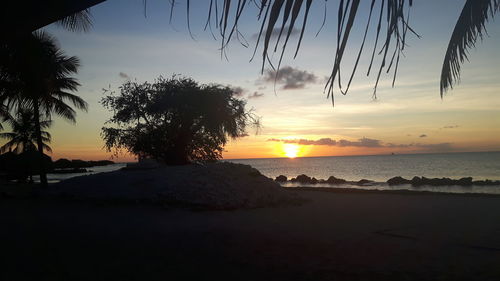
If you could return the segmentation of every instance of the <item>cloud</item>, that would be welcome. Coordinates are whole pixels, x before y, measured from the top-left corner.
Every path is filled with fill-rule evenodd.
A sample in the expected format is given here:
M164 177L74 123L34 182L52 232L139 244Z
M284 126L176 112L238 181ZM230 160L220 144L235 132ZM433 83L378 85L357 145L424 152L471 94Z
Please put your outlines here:
M324 138L316 140L300 139L278 139L272 138L267 141L271 141L287 143L294 143L302 145L317 145L330 146L349 147L347 146L356 147L383 147L380 140L366 138L362 138L357 141L351 141L343 139L336 140L329 138Z
M247 98L249 99L253 99L263 97L264 95L264 93L260 93L256 91L252 94L249 94Z
M231 90L233 91L233 95L237 97L241 97L245 94L246 90L247 89L242 89L244 88L237 86L239 87L231 87L230 85Z
M458 125L447 125L449 126L445 126L439 129L452 129L457 128L460 126Z
M283 139L271 138L266 141L288 143L292 143L302 145L313 145L326 146L349 147L354 147L377 148L413 148L430 151L450 151L452 148L452 143L447 143L425 144L420 143L402 144L384 143L380 140L367 138L361 138L356 141L352 141L343 139L337 140L329 138L322 138L317 140L301 139Z
M278 37L280 32L280 28L278 27L273 28L273 29L271 33L271 38L274 39ZM290 37L296 36L296 35L300 34L300 30L295 27L293 27L291 33L290 32ZM281 35L282 39L285 39L287 35L288 31L288 26L285 26ZM251 38L255 40L257 39L259 35L258 33L253 33L255 34L252 34ZM261 39L265 36L265 33L263 33Z
M130 79L129 75L123 72L119 72L119 77L129 80L130 80Z
M427 137L427 135L426 134L422 134L418 137L423 138Z
M299 89L303 88L307 85L305 84L314 83L318 80L317 76L312 73L288 66L285 66L278 71L272 70L267 70L264 77L264 81L273 83L282 84L282 89Z

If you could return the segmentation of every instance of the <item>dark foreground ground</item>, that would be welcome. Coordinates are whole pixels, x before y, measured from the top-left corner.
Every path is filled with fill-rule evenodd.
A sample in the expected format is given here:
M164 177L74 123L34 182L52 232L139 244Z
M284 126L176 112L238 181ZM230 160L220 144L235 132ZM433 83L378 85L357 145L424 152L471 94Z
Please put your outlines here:
M300 191L312 201L302 206L230 211L194 211L145 206L117 206L28 199L0 199L0 280L231 280L500 280L500 197L490 197L417 194L343 193Z

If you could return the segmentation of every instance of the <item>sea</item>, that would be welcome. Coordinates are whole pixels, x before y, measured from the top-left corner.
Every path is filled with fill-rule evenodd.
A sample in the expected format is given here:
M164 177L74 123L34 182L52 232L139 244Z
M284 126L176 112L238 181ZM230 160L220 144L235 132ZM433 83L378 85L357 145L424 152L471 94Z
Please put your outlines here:
M346 185L336 186L325 184L308 185L308 186L325 187L333 188L344 187L385 190L401 189L437 192L466 193L483 193L500 194L500 186L474 186L470 187L452 186L428 186L414 187L410 185L390 186L386 184L387 179L397 176L410 179L416 176L423 176L429 178L440 178L444 177L455 179L466 177L473 177L473 180L500 180L500 152L466 152L464 153L412 154L357 156L302 157L298 158L282 158L248 159L226 160L230 162L250 165L257 169L264 175L273 179L280 175L284 175L289 179L298 175L302 174L319 179L326 179L331 176L352 181L364 179L375 181L373 185L365 186ZM288 182L283 186L292 187L301 185Z
M367 179L375 182L371 185L366 186L348 185L337 186L325 184L308 185L310 186L334 188L345 187L366 189L389 190L399 189L438 192L465 193L477 193L500 194L500 186L474 186L470 187L452 186L441 186L437 187L429 186L413 187L409 185L390 186L386 184L387 179L397 176L410 179L416 176L423 176L429 178L440 178L445 177L455 179L472 176L474 180L500 180L500 152L467 152L465 153L418 154L407 154L360 156L340 156L318 157L243 159L232 159L223 161L250 165L258 170L264 175L273 179L280 175L284 175L289 179L302 174L319 179L326 179L331 176L352 181ZM90 172L74 174L48 174L49 182L58 182L72 177L112 171L125 167L125 162L106 166L89 168ZM288 183L282 184L287 187L295 187L300 184Z

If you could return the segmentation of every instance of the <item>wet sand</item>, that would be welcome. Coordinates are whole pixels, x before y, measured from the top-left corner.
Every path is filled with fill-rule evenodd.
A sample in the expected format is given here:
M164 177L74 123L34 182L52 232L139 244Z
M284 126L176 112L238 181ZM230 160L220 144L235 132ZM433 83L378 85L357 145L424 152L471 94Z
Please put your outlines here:
M430 280L500 280L500 197L457 195L300 191L310 202L301 206L228 211L194 211L153 206L110 205L27 199L0 199L0 280Z

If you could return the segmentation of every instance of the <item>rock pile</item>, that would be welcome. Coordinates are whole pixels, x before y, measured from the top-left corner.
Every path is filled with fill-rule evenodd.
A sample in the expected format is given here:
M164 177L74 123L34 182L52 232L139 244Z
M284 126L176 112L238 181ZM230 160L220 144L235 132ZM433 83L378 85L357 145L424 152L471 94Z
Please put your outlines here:
M247 165L222 162L203 165L169 166L145 170L125 170L72 178L61 182L53 187L53 194L78 199L91 199L117 201L136 201L166 204L179 204L204 208L218 209L253 208L270 206L296 204L303 201L294 192L285 189L271 179L264 176L257 170Z
M304 174L300 174L295 178L290 178L290 182L294 183L307 184L318 184L316 183L325 184L338 185L347 184L363 186L371 185L376 182L370 180L364 179L357 181L348 181L344 179L338 178L334 176L330 176L327 180L321 179L317 179L314 177L310 177ZM283 175L279 175L281 176L276 177L275 181L281 183L287 182L287 177Z
M442 178L433 178L419 177L415 176L410 180L398 176L390 179L386 182L390 185L395 185L410 184L415 187L427 185L428 186L470 186L474 185L479 186L485 186L500 185L500 181L483 180L477 181L473 181L473 177L466 177L458 179Z

